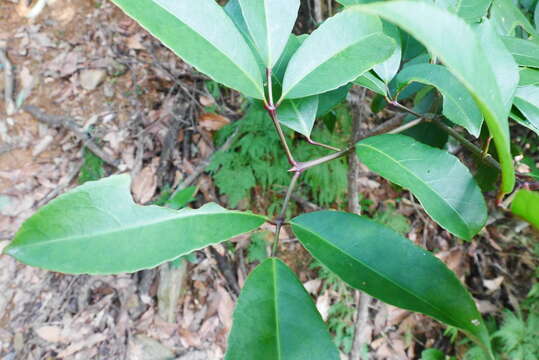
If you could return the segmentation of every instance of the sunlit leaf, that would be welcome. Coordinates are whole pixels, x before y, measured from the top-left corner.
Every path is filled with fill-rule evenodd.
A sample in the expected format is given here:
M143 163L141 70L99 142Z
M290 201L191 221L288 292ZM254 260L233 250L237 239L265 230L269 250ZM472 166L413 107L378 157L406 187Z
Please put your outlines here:
M178 211L172 209L155 206L141 206L134 203L130 193L130 178L126 175L119 175L92 182L88 182L59 197L43 207L23 224L12 242L3 251L26 264L54 271L75 274L112 274L136 271L153 267L210 245L224 241L232 237L252 230L258 227L266 220L262 216L226 210L215 204L208 204L197 210L185 209Z

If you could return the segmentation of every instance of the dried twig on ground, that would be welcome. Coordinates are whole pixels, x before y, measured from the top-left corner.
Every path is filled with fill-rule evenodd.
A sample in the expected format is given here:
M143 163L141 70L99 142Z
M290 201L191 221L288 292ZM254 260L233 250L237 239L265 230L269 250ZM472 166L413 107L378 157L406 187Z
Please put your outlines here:
M63 127L71 131L78 139L82 141L85 146L97 156L101 158L105 162L111 166L118 167L119 161L113 158L105 152L92 140L90 135L74 121L74 119L68 116L60 116L47 114L37 107L32 105L23 106L23 109L39 121L55 128L59 128Z
M216 260L218 268L226 280L229 287L236 297L238 297L240 293L240 289L238 283L235 270L231 264L227 256L226 255L222 255L212 246L208 246L209 250L213 258Z
M12 65L7 56L6 49L0 43L0 62L4 69L4 99L6 106L6 111L7 115L11 115L15 113L16 107L15 102L13 97L14 89L14 82L15 82Z
M180 184L178 186L171 197L173 197L180 191L186 188L192 184L205 170L211 162L212 158L215 153L228 150L237 136L239 127L235 132L229 137L223 145L208 157L200 162L191 175L190 175Z

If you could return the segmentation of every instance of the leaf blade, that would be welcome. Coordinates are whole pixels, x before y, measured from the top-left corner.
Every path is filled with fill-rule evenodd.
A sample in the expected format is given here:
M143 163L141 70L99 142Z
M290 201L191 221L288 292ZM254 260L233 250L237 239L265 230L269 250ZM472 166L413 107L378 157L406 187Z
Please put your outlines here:
M24 223L12 242L6 247L5 252L23 263L55 271L76 274L108 274L130 272L152 267L212 244L218 243L231 237L254 229L264 223L264 218L257 215L228 211L214 204L208 204L198 210L186 209L180 211L154 206L142 206L134 204L129 191L130 179L126 174L107 178L94 182L89 182L59 197L41 209Z
M339 360L338 352L332 342L328 332L310 297L290 269L281 261L275 258L269 258L259 265L249 276L240 295L234 314L234 324L228 340L228 349L225 360L256 359L266 360L303 358L317 360Z
M254 56L239 31L221 7L214 0L181 1L167 0L112 0L115 4L184 60L215 80L254 98L263 99L264 95L262 84L262 77Z
M502 193L511 192L514 187L515 181L513 162L510 150L510 143L507 117L509 113L509 109L504 108L500 86L492 68L491 60L486 54L472 28L457 16L424 2L405 0L389 1L365 5L357 5L352 7L371 14L377 15L397 25L412 35L427 47L429 51L441 59L448 68L471 93L483 113L489 129L496 145L502 169ZM452 33L459 36L447 36L447 29L452 29ZM466 62L460 54L467 54L466 59L474 59Z
M466 167L455 157L446 152L423 144L403 135L381 135L368 138L357 143L356 150L361 161L373 171L394 183L409 189L419 200L427 212L437 223L450 232L464 239L470 240L485 225L487 218L487 210L485 202L479 188Z
M268 68L272 68L279 58L286 45L295 22L299 9L300 4L299 0L239 0L244 18L252 38L262 58Z
M474 100L465 87L443 66L426 63L409 66L399 73L396 79L398 89L411 82L418 82L436 87L443 96L443 114L451 121L466 128L473 136L478 137L480 132L483 121L482 115Z
M279 122L284 125L310 139L310 137L316 118L319 101L319 97L316 95L304 98L284 100L278 108L277 111Z
M430 253L418 247L392 230L367 218L352 214L333 211L320 211L299 216L291 220L293 230L300 241L314 257L351 286L366 292L383 301L402 308L423 313L464 330L472 335L478 341L489 347L488 334L472 299L455 275L440 261Z
M513 200L511 207L511 211L516 215L522 218L531 224L539 230L539 193L526 190L519 190Z
M394 41L383 34L380 20L376 17L362 14L358 11L349 8L327 20L307 38L292 57L288 65L283 82L283 93L280 99L305 97L334 90L351 81L377 64L387 59L391 54L395 46Z

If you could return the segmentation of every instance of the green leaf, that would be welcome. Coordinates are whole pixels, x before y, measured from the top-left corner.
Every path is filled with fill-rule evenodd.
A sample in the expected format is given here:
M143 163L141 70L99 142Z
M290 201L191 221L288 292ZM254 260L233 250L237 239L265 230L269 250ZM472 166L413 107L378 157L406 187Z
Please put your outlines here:
M486 16L488 10L493 0L461 0L457 10L457 14L467 22L470 23L475 23L480 21L482 17Z
M246 282L238 300L234 313L234 323L228 341L228 349L225 359L230 360L257 359L257 360L294 360L298 359L321 360L339 360L339 354L332 342L326 327L311 298L294 274L283 262L275 258L269 258L253 270Z
M496 34L493 26L490 20L485 19L482 23L475 28L477 34L481 44L482 44L486 54L489 58L490 64L496 79L505 111L506 118L511 108L512 102L519 80L518 66L510 53L504 44L502 39Z
M466 128L473 136L478 137L480 132L483 121L483 117L474 100L465 87L444 66L425 63L409 66L399 73L396 79L398 91L411 82L417 82L433 86L437 88L443 96L443 114L451 121Z
M522 218L534 226L539 230L539 193L526 190L519 190L516 195L512 202L511 211L516 215Z
M445 151L430 147L404 135L381 135L368 138L357 143L356 148L360 160L371 170L394 183L408 189L416 196L430 216L445 229L461 238L469 240L480 231L487 221L487 210L484 198L468 169L454 156Z
M539 85L539 70L535 69L525 68L521 68L519 73L520 77L519 85L521 86L532 85Z
M402 56L401 38L399 29L391 23L384 21L383 24L383 30L386 35L392 38L395 42L396 46L393 52L389 58L382 63L377 65L373 68L374 72L383 80L388 83L392 80L397 73L400 67Z
M189 203L195 200L194 197L197 191L198 190L196 186L191 186L184 189L173 194L171 198L166 201L165 206L177 210L185 207Z
M316 116L317 118L322 116L328 113L332 108L340 103L345 100L349 91L353 84L347 84L339 88L319 95L319 99L318 108Z
M382 23L377 17L364 14L356 10L349 8L327 20L307 38L292 57L288 65L284 78L282 99L289 98L299 98L322 93L336 89L355 79L361 74L387 59L392 54L395 47L395 41L383 34Z
M78 184L84 184L85 182L97 180L105 176L104 162L101 158L97 156L85 147L84 147L83 151L83 155L84 161L79 174L78 179Z
M300 133L309 138L315 122L319 101L319 97L315 95L309 97L297 99L284 100L278 108L277 112L280 123L299 133Z
M513 36L515 33L515 29L519 26L536 39L539 35L536 30L531 24L526 17L514 2L513 0L493 0L490 12L491 18L494 22L497 28L497 30L500 34Z
M281 86L285 74L286 68L291 58L304 41L308 36L308 35L297 36L292 34L289 39L281 56L275 65L273 69L273 75Z
M474 301L454 274L436 257L390 229L370 219L353 214L333 211L321 211L302 215L291 220L292 228L300 241L314 257L348 284L394 306L426 314L452 326L460 328L489 348L488 333L476 308Z
M388 96L388 89L386 84L370 72L366 72L359 77L355 81L354 79L354 84L362 86L380 95L384 96Z
M510 142L508 126L508 119L509 108L505 108L501 90L503 86L499 84L491 62L494 61L487 54L473 29L457 16L428 3L406 0L398 0L364 5L357 5L349 8L377 15L399 26L425 45L431 53L440 59L471 93L483 113L491 134L495 142L502 169L502 192L507 193L512 191L515 181L513 162L510 150ZM506 72L518 70L511 67Z
M445 356L443 352L437 349L427 349L422 351L421 356L421 360L445 360Z
M266 67L251 37L241 10L239 0L229 0L224 7L224 12L228 15L242 35L251 50L251 51L254 56L258 66L261 74L265 74Z
M512 37L506 36L502 38L506 47L511 53L518 64L522 66L527 66L532 67L539 68L539 44L528 40Z
M126 175L108 177L95 182L88 182L59 197L40 209L37 213L25 221L13 240L3 251L25 264L59 272L75 274L113 274L136 271L156 266L212 244L224 241L232 237L255 229L265 221L263 217L252 214L226 210L215 204L208 204L197 210L185 209L180 211L154 206L141 206L134 203L130 194L130 178Z
M268 68L272 68L281 55L286 45L293 27L296 20L300 4L300 0L239 0L243 16L252 38L261 57Z
M532 124L535 129L539 128L539 86L529 85L531 86L523 86L518 88L514 100L514 104L527 120Z
M264 99L264 93L261 74L255 57L240 32L222 8L213 0L182 1L168 0L113 0L114 3L184 60L215 80L227 86L240 91L248 96L260 99Z

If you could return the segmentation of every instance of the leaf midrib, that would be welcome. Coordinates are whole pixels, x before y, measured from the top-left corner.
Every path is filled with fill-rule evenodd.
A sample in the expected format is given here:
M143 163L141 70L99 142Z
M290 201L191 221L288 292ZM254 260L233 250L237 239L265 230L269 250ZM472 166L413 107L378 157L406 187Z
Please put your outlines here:
M276 342L277 351L278 359L282 359L280 339L279 321L278 300L278 292L277 288L278 284L277 277L277 267L276 269L277 260L273 259L272 262L273 282L274 304L275 320Z
M375 151L389 159L389 160L394 162L401 168L411 175L416 179L428 189L441 199L442 199L445 204L455 213L464 226L468 231L468 235L471 235L467 224L460 214L451 204L447 202L445 198L443 198L439 192L434 189L427 183L426 183L420 178L403 165L396 159L374 147L370 145L363 143L359 143L358 146L363 146L370 149ZM393 182L398 183L398 182L391 180ZM427 209L424 210L428 213ZM441 223L440 225L445 228Z
M63 237L50 240L36 242L34 243L21 245L13 244L18 248L24 248L26 249L31 247L46 246L57 243L65 242L69 242L80 239L82 241L86 240L93 237L97 237L116 234L127 231L131 231L139 228L143 228L163 223L163 224L172 221L177 221L195 216L203 216L208 217L220 215L225 216L231 215L252 216L259 217L256 215L248 214L244 214L240 212L224 212L220 213L209 213L191 214L171 217L143 223L138 223L128 226L121 226L111 231L100 231L95 233L84 235ZM42 231L33 225L31 229L34 229L40 231ZM39 216L39 213L35 214Z
M331 242L326 240L317 233L308 229L301 225L296 222L291 221L292 224L297 226L301 228L305 231L312 234L323 242L328 244L331 247L335 249L346 257L357 262L362 266L363 266L374 273L408 294L418 299L425 304L430 307L434 309L441 314L446 314L443 310L432 304L428 301L403 287L398 283L385 276L385 274L378 271L372 268L372 267L358 259L349 254ZM455 320L453 316L446 316L450 319L456 324L461 324L460 321ZM319 258L309 251L313 257L315 257L318 261L322 262ZM416 309L411 311L417 311Z

